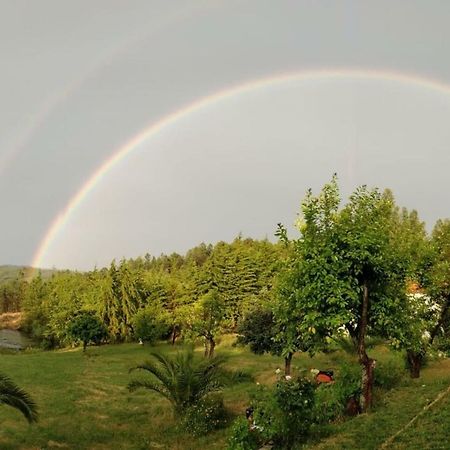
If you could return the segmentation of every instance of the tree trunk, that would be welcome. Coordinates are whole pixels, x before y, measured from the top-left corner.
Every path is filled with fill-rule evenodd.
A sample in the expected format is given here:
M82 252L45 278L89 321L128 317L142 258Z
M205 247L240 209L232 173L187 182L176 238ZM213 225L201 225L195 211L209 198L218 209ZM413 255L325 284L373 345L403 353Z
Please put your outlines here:
M176 340L178 336L178 328L179 327L175 326L172 328L172 332L171 339L172 345L175 345Z
M284 358L285 362L285 376L290 376L291 374L291 364L293 353L291 352L289 352L287 356Z
M358 328L359 328L358 345L358 356L359 362L362 367L362 382L361 386L362 390L361 397L361 409L363 413L369 410L372 405L372 398L374 375L375 360L367 356L365 341L367 331L368 321L369 299L368 282L364 279L363 286L363 297L360 320Z
M215 346L216 344L213 338L210 338L209 343L209 351L208 356L209 358L213 358L214 354Z
M419 378L424 356L422 353L409 350L407 352L407 358L409 367L410 377L413 378Z
M83 341L83 352L85 352L87 347L87 341Z

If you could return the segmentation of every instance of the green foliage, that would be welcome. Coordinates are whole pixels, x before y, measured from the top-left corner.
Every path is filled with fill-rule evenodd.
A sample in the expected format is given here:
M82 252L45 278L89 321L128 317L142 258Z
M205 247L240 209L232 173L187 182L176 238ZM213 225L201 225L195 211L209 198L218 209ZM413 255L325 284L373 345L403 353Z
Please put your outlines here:
M404 364L402 364L402 361L396 358L391 358L386 360L378 362L377 363L375 371L375 376L374 385L384 390L388 390L393 389L399 385L404 380L405 372Z
M69 325L67 331L68 335L72 337L76 341L81 341L83 344L83 352L89 343L100 344L107 336L107 330L100 320L90 312L83 312L73 318L73 319Z
M130 370L142 370L150 374L152 378L142 379L135 379L128 384L129 391L133 391L139 388L144 388L153 391L166 398L172 405L175 415L183 416L188 408L199 403L204 397L213 392L220 391L223 385L221 378L221 367L225 361L223 357L214 357L210 359L199 359L195 357L193 348L177 353L176 357L169 357L159 353L151 353L153 359Z
M321 424L331 422L343 416L345 413L348 401L353 398L357 400L361 394L361 370L359 364L352 362L341 362L338 372L335 377L335 382L331 384L320 384L316 390L316 398L314 415L316 423Z
M110 336L113 341L123 341L132 338L132 319L146 295L142 278L140 272L134 269L130 263L123 260L117 268L114 262L113 262L103 278L101 278L100 291L100 314L108 330Z
M132 320L132 324L135 338L147 343L153 343L159 339L167 335L169 327L167 313L159 305L155 304L153 305L149 305L144 308L139 310L134 316Z
M271 353L279 355L281 352L281 346L276 340L278 330L274 318L273 313L270 309L258 307L251 310L249 312L239 324L237 330L238 335L237 340L237 344L249 345L251 351L256 354Z
M72 339L67 333L68 324L76 313L83 310L94 311L107 328L111 343L135 339L135 315L148 308L163 309L166 314L163 321L169 326L172 342L183 336L187 337L200 334L207 342L209 353L213 354L215 342L220 333L234 329L243 314L249 307L270 296L282 249L266 240L260 241L239 237L231 243L220 242L214 246L202 244L192 249L184 257L178 254L162 255L156 258L149 255L133 260L123 260L118 263L112 262L108 268L85 273L71 272L55 272L51 278L45 279L39 274L32 281L4 287L4 308L15 309L20 303L23 314L23 329L48 348L69 345ZM220 299L220 317L208 313L211 296ZM153 339L148 329L145 334Z
M296 443L300 443L304 441L314 420L314 406L315 400L314 387L310 381L304 378L287 380L280 380L276 385L274 389L270 389L261 387L254 395L252 405L254 409L253 417L256 429L262 441L267 442L271 441L284 448L291 448Z
M36 404L28 394L14 383L10 378L5 375L0 373L0 404L8 405L20 411L29 423L36 422L38 417L37 408Z
M204 338L205 348L205 356L213 358L217 335L226 328L225 311L225 304L223 299L217 290L213 289L205 294L195 303L186 309L186 314L185 319L188 327L195 337L200 337Z
M223 400L223 396L220 393L210 394L202 398L196 403L185 409L184 415L181 420L181 425L184 430L195 436L200 436L205 435L216 429L223 427L226 423L227 415Z
M261 439L257 430L253 429L250 429L250 425L248 420L244 417L238 417L234 422L230 430L228 441L228 450L257 450L261 445Z
M291 243L294 249L293 255L281 277L279 295L280 308L276 310L277 320L283 325L287 336L285 345L292 345L296 338L312 352L324 345L324 339L342 333L342 328L346 329L355 343L355 348L363 373L363 409L370 407L372 388L371 370L373 362L366 353L366 336L370 334L391 337L400 328L405 296L405 284L407 273L407 265L396 251L396 236L395 205L390 192L381 193L377 190L361 186L351 195L347 204L342 207L336 176L327 184L316 197L309 190L302 205L302 217L298 225L301 235L299 239Z

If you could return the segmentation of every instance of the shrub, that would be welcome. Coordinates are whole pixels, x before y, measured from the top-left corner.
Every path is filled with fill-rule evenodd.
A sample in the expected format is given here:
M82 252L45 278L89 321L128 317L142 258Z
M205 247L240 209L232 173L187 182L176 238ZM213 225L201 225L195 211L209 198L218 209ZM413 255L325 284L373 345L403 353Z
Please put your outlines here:
M325 384L318 386L316 392L316 398L314 416L316 423L325 423L330 422L344 415L348 402L352 397L358 401L361 394L361 368L359 364L355 363L342 363L340 367L334 383L329 385Z
M189 407L185 410L184 415L181 420L182 427L188 432L195 436L204 435L224 425L226 420L226 412L223 400L223 396L217 393L215 394L211 394L203 398L198 402Z
M228 450L255 450L259 448L261 444L261 438L258 431L256 429L250 430L249 421L244 417L238 417L234 422L231 428L228 440Z
M435 349L438 356L440 355L448 357L450 357L450 333L447 334L443 336L442 335L437 337L433 346L433 349Z
M374 372L374 385L382 389L387 390L392 389L400 384L403 379L405 374L404 365L399 361L395 359L388 359L390 360L379 362L377 360L377 365Z
M315 422L320 424L332 422L338 418L343 416L346 405L346 400L339 391L334 384L320 384L316 390L316 397L314 415Z
M293 380L280 380L273 390L261 386L254 395L252 405L254 409L253 415L255 430L253 431L258 439L263 442L273 441L277 445L286 448L291 448L293 444L301 442L308 434L311 426L314 420L314 387L310 381L304 378L300 378Z

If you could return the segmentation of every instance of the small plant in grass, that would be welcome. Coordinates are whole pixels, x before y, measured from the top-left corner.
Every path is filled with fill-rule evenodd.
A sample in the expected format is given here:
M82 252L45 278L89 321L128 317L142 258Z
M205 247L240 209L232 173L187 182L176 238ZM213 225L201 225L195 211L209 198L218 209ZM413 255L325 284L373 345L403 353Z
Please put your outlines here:
M155 352L151 353L152 359L131 369L131 371L140 369L152 376L145 379L136 379L130 382L128 386L130 392L142 387L148 389L166 398L172 405L174 414L179 417L184 416L187 410L198 403L210 394L221 390L223 385L221 368L226 359L220 356L204 359L196 358L192 347L171 357Z
M8 405L20 411L29 423L36 422L38 417L36 404L27 393L15 384L10 378L3 374L0 374L0 404Z

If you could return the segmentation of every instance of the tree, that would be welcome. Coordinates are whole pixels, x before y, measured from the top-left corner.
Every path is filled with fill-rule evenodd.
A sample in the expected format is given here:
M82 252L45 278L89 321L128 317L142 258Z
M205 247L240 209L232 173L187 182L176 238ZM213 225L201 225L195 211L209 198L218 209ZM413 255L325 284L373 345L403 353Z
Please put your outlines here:
M251 351L256 354L272 353L276 355L281 354L281 345L275 341L277 330L273 313L269 308L257 307L248 312L239 325L237 329L238 337L237 342L240 344L249 345Z
M111 338L116 341L123 341L131 338L132 334L132 326L131 322L133 317L143 302L146 294L141 274L137 269L133 269L132 264L122 260L118 268L114 262L112 262L108 271L100 276L98 286L100 299L101 309L100 313L103 321L106 325Z
M439 220L436 224L430 237L426 235L425 225L418 220L417 213L413 212L409 214L404 210L400 222L400 228L398 249L409 262L411 282L402 320L403 327L399 326L399 336L394 340L394 344L406 349L407 361L411 377L417 379L420 375L420 370L427 353L437 337L444 336L448 331L450 300L450 266L449 262L450 254L450 221Z
M36 404L28 394L14 383L10 378L5 375L0 373L0 404L8 405L20 411L29 423L36 422L38 417L37 408Z
M132 322L135 338L140 339L144 342L153 343L167 334L169 328L168 321L169 321L168 314L163 310L161 306L157 304L149 305L144 308L139 310L133 318Z
M75 317L69 325L67 332L73 339L81 341L83 344L83 352L85 352L87 345L92 342L97 345L101 343L107 336L107 330L101 321L91 313L87 312L84 312Z
M450 318L450 219L445 220L439 220L434 227L431 238L431 243L433 250L433 255L432 262L426 274L424 281L425 292L435 304L435 308L439 312L435 321L432 327L429 331L431 345L438 336L448 336L450 332L449 326Z
M371 405L375 361L367 355L366 338L369 332L389 335L396 323L395 319L402 311L405 277L402 261L398 258L394 245L394 223L393 219L395 207L392 196L389 192L381 193L363 186L359 188L351 195L348 203L341 209L337 178L333 177L332 181L325 186L317 198L309 190L302 206L302 219L298 224L301 235L294 243L294 255L282 296L287 305L285 309L293 312L296 333L313 348L326 337L341 333L344 326L352 338L362 371L362 409L367 410ZM287 320L293 336L293 320Z
M213 358L215 349L217 336L224 327L226 323L225 318L225 308L224 301L216 290L211 290L202 297L195 303L187 309L187 318L188 326L195 335L204 338L205 352L205 357Z
M152 379L144 380L133 380L128 385L129 390L133 391L139 388L144 388L153 391L166 398L172 405L175 415L183 415L190 406L194 405L211 393L222 389L222 377L221 368L225 359L221 357L214 357L210 359L196 359L192 347L184 352L180 352L174 357L166 356L160 353L150 353L153 359L135 367L130 370L142 370L152 375Z

